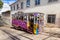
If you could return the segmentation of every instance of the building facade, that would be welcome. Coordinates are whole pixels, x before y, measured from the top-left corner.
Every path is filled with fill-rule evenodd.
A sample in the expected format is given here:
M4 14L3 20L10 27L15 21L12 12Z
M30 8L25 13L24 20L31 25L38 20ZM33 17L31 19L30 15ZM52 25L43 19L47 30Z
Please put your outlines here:
M60 12L60 0L17 0L16 2L10 5L11 9L11 14L13 14L17 13L18 15L19 12L30 13L35 12L44 13L44 23L46 27L46 24L49 28L49 26L52 27L60 27L60 14L59 16Z
M11 26L11 22L10 21L11 19L10 15L10 11L4 11L6 12L2 12L2 16L1 16L4 23L7 25Z
M3 8L1 10L1 18L4 23L5 26L5 24L8 25L10 28L11 26L11 18L10 11L11 13L10 6L8 4L4 3L3 6Z

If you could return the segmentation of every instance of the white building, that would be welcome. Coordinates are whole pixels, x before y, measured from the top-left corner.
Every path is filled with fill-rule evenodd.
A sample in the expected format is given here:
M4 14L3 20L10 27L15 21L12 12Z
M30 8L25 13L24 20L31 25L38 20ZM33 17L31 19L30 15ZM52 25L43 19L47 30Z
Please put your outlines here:
M11 17L10 12L11 10L9 5L5 3L3 5L3 9L2 7L1 12L2 21L6 24L10 26L11 26Z
M60 12L60 0L17 0L16 2L10 5L11 7L11 13L13 14L17 13L18 15L18 12L24 12L25 13L38 12L46 14L44 16L44 21L45 25L52 25L52 28L54 24L54 28L56 25L56 27L60 27L60 14L59 16Z

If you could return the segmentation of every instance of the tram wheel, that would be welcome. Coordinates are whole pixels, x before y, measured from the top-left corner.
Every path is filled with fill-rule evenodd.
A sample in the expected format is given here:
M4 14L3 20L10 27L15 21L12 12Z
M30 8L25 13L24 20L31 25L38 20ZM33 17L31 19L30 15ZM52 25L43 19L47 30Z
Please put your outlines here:
M25 29L21 27L22 32L23 30Z
M16 29L16 28L13 24L13 28Z

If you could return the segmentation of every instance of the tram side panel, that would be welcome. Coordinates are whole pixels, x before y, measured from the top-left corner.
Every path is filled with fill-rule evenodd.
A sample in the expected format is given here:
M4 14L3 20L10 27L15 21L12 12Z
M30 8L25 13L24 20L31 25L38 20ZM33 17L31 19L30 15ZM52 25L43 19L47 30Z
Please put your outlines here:
M37 13L33 14L34 13L27 15L25 15L25 20L23 19L21 20L19 16L21 15L21 13L18 17L18 19L14 18L16 19L12 19L12 23L17 29L17 27L27 31L31 33L33 33L37 35L41 30L41 28L43 25L42 24L43 20L43 16L45 16ZM23 18L24 18L24 16L20 17ZM32 22L32 20L33 20L33 21ZM29 27L28 28L28 26L29 26Z
M23 21L22 20L12 19L12 24L16 29L17 27L20 28L27 29L27 24Z

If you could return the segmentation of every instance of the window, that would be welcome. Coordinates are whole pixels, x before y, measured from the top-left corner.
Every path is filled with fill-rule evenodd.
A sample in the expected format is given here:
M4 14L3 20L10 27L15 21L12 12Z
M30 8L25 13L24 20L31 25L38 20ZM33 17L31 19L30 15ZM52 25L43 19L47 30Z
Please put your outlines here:
M26 3L26 7L29 7L30 5L30 0L27 0Z
M40 4L40 0L35 0L35 5L39 5Z
M12 10L12 5L11 7L11 12Z
M19 7L17 3L17 5L17 10Z
M21 2L21 9L23 9L23 2Z
M14 9L15 11L15 7L14 5Z
M47 22L50 23L55 23L55 21L56 15L48 15L48 17Z
M59 0L50 0L47 2L54 2Z

